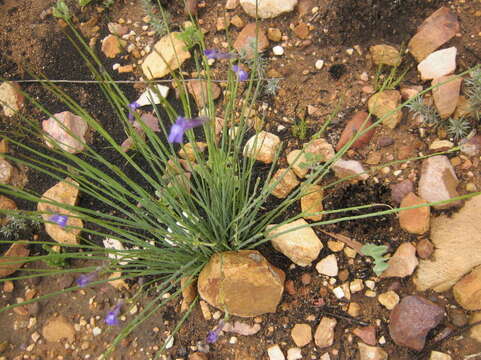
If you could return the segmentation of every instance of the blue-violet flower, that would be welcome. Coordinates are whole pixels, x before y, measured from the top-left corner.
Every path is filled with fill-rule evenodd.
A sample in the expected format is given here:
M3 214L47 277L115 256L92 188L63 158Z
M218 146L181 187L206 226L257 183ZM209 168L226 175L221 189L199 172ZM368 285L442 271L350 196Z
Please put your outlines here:
M236 56L232 53L226 53L220 52L215 49L206 49L205 51L204 49L204 54L207 58L208 59L219 59L217 60L224 59L230 59Z
M91 282L95 280L98 274L98 270L97 270L90 273L81 275L77 278L76 282L79 287L84 287L91 283Z
M104 320L106 324L110 326L114 326L119 325L119 321L118 316L120 313L121 306L123 305L123 301L119 301L112 309L112 310L108 312Z
M179 116L176 121L172 126L168 138L168 143L183 143L183 137L185 131L201 125L209 119L206 117L198 117L191 119L184 118Z
M237 76L239 81L246 81L248 78L248 72L245 71L240 68L239 65L233 65L232 69Z
M221 320L218 325L214 330L210 331L209 332L207 337L206 342L210 344L214 343L217 341L218 337L224 326L224 322L225 321Z
M55 223L61 227L64 228L67 224L68 218L66 215L54 214L47 219L50 221Z
M128 105L129 111L128 118L131 123L134 119L134 114L135 110L141 107L142 106L135 101Z

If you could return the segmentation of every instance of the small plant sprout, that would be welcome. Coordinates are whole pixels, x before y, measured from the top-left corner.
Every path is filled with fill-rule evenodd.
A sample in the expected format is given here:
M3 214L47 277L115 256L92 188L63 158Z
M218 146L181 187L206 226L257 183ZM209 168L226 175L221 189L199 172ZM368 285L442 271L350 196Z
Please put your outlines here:
M471 128L469 120L466 119L461 117L462 118L449 118L447 126L447 131L448 135L452 137L453 139L457 141L465 137L469 134Z
M374 266L373 270L377 276L381 275L388 267L388 265L385 261L384 255L387 251L387 246L383 245L367 244L361 247L361 251L364 255L372 257L374 261L375 266Z
M277 78L273 78L271 79L266 79L266 83L264 87L264 93L267 95L271 96L275 96L276 95L279 88L280 80L282 80Z
M184 137L184 132L189 129L200 126L209 119L206 117L199 117L191 119L184 118L179 116L176 121L172 126L168 138L168 143L183 143Z
M471 107L473 114L477 121L481 121L481 67L479 66L471 71L470 74L471 78L466 80L466 85L465 92Z
M104 320L107 325L111 326L115 326L119 325L119 321L118 317L120 313L121 308L123 304L123 300L120 300L107 314Z
M60 18L66 20L70 19L71 16L69 8L63 0L57 0L56 4L52 7L52 13L54 17Z

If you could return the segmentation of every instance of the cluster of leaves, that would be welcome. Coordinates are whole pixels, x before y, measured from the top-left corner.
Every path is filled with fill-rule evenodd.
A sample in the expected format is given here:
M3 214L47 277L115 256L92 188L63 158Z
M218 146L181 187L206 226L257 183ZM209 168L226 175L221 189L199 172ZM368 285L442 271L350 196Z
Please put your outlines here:
M0 227L0 238L10 241L15 241L20 239L23 237L28 238L33 233L39 229L42 222L40 217L34 217L28 218L19 214L12 214L6 216L6 224Z
M192 25L186 27L179 35L178 33L178 38L182 40L186 45L187 49L189 50L196 46L201 44L203 37L202 38L202 33L198 26L194 24L190 24Z
M388 250L387 246L383 245L369 244L365 244L367 245L362 246L361 251L364 255L372 257L374 261L375 266L374 266L373 270L377 276L378 276L388 268L388 265L384 256Z
M471 106L471 109L477 121L481 121L481 66L476 67L478 68L473 69L470 73L470 78L465 81L466 84L465 89L465 93Z

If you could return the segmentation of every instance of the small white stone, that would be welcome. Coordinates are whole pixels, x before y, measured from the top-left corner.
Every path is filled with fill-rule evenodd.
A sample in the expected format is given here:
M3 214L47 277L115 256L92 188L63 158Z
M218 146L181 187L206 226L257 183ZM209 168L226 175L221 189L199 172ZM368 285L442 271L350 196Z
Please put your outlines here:
M335 296L339 299L344 298L342 297L346 297L345 296L344 290L341 287L337 287L333 289L333 292Z
M386 342L386 340L384 336L381 336L378 341L380 343L378 344L384 345Z
M112 69L114 70L118 70L116 69L120 68L121 65L118 63L114 63L116 64L113 64Z
M351 282L350 283L350 289L351 293L355 293L360 291L363 290L364 286L364 285L361 279L355 279Z
M316 265L316 269L320 274L334 277L338 275L338 266L336 257L333 253L323 259Z
M94 327L92 331L93 335L96 336L100 335L102 333L102 329L98 327Z
M174 344L174 338L173 336L169 336L166 341L165 346L166 349L171 349Z
M272 346L267 349L268 355L270 360L285 360L285 357L280 348L278 344Z
M323 68L324 64L324 60L319 59L319 60L316 61L315 66L316 69L321 70Z
M354 52L354 49L352 48L348 48L347 50L346 48L346 53L351 56Z
M365 283L366 287L367 287L372 290L374 289L376 285L374 281L372 280L365 280Z
M273 46L273 51L274 55L278 56L282 56L284 54L284 50L282 46L278 45L274 47Z
M297 360L302 359L302 356L301 349L297 347L293 348L288 349L287 354L287 360Z
M331 358L329 354L329 352L328 354L327 352L323 354L320 358L320 360L331 360Z
M229 339L229 343L232 344L236 344L238 340L237 337L233 336Z
M218 320L222 315L223 314L219 311L217 311L212 315L213 319Z

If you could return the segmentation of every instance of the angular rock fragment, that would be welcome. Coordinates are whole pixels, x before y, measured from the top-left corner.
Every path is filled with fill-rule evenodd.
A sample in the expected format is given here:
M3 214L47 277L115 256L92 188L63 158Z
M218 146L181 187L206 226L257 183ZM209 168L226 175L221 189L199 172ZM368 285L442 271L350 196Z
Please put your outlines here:
M208 103L209 99L209 93L212 99L212 100L216 100L221 94L221 90L219 86L212 82L205 80L189 80L187 84L188 91L192 94L197 105L199 109L203 108Z
M125 42L114 35L108 35L102 40L102 44L101 49L105 56L109 58L115 58L118 54L122 52L124 45L125 47Z
M294 342L298 347L302 347L310 343L312 339L312 330L310 325L308 324L297 324L292 328L291 332L291 336Z
M349 181L354 183L360 180L367 180L369 177L362 165L359 161L355 160L346 160L340 159L332 164L331 168L339 179L346 179Z
M286 198L293 189L299 185L297 178L292 170L286 168L280 169L276 171L271 180L270 185L275 185L272 191L272 195L280 199Z
M359 337L362 341L368 345L375 346L377 342L376 337L376 329L374 326L370 325L371 326L358 327L353 330L353 334Z
M261 53L267 49L269 45L269 41L267 37L263 28L255 23L251 23L246 25L238 35L233 45L234 49L236 49L239 53L243 54L248 58L253 58L256 53L257 48L257 53Z
M427 57L421 62L419 63L417 68L420 73L422 80L430 80L444 76L450 74L454 72L456 68L456 57L457 51L456 47L450 47L450 48L439 50L434 52Z
M312 140L304 146L304 150L306 154L309 153L312 159L310 162L311 166L322 162L326 162L331 160L334 158L335 154L334 150L331 144L330 144L324 139L321 138L319 139ZM307 158L309 155L306 155Z
M338 275L338 267L336 255L332 254L324 258L319 261L316 266L316 269L320 274L333 277Z
M323 189L321 186L312 184L303 185L303 190L306 194L301 197L301 211L307 213L302 217L305 219L314 221L318 221L322 220L323 214L322 216L323 206ZM318 212L320 214L314 214Z
M315 344L319 347L323 348L331 346L334 342L334 332L337 322L335 319L327 317L323 317L320 322L318 326L314 335Z
M481 310L481 266L479 266L470 273L466 275L454 285L453 290L453 294L456 300L464 309L472 311L475 310Z
M309 165L305 156L304 152L300 150L293 150L286 156L288 164L290 165L292 169L299 178L304 178L309 170Z
M42 129L49 135L45 137L46 144L51 148L58 146L63 150L73 154L78 153L84 150L86 141L85 136L88 129L88 124L82 117L75 115L69 111L65 111L60 113L54 114L50 119L42 121Z
M391 66L398 66L401 61L401 56L399 51L394 47L389 45L383 44L378 45L374 45L369 48L373 62L377 65L382 65L380 64Z
M418 264L418 261L416 255L416 248L408 242L401 244L388 262L388 268L382 273L381 277L405 277L411 275L414 271Z
M369 112L375 115L380 119L382 119L382 123L389 128L394 129L401 120L402 116L402 110L394 110L400 105L401 99L401 95L399 91L395 90L384 90L384 91L377 93L371 97L368 101L368 106Z
M369 346L359 341L358 346L359 350L360 360L386 360L388 359L388 355L384 350L379 347L371 346Z
M294 8L297 4L298 0L281 0L283 1L275 0L240 0L240 4L245 12L252 17L256 18L260 17L261 19L272 18L276 17L284 13L293 11Z
M247 141L243 151L244 156L253 158L264 163L269 164L273 162L278 148L281 142L279 137L271 133L262 130L259 134L255 135Z
M11 117L23 107L24 103L24 97L21 92L20 86L18 84L10 82L3 82L0 86L0 104L3 108L3 111L6 117Z
M358 133L366 129L372 125L372 121L368 120L369 114L363 111L361 111L354 114L352 118L348 121L344 129L336 146L336 151L338 151L347 143ZM362 147L368 144L371 138L374 135L375 129L373 128L364 134L356 139L351 145L350 148L357 149Z
M429 206L425 206L412 209L399 211L399 220L401 228L412 234L423 234L429 230L430 218L430 210ZM409 193L409 194L405 196L400 205L401 208L425 204L428 204L425 200L417 196L413 193Z
M463 79L459 78L453 75L448 76L444 76L437 78L432 81L432 86L434 87L432 91L433 95L434 103L439 114L442 119L446 119L453 114L456 108L458 103L461 86Z

